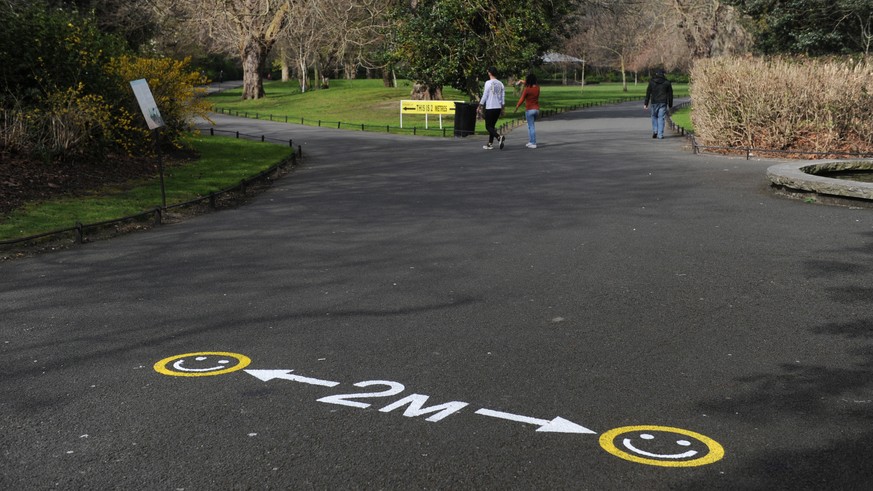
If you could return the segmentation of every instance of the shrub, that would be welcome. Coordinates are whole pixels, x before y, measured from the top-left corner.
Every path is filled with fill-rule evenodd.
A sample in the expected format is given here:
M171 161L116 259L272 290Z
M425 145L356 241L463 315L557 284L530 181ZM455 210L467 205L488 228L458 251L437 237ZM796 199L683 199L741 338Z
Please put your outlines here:
M82 85L86 93L102 93L112 81L106 75L102 68L114 56L120 55L124 50L124 42L118 38L101 32L93 16L81 15L72 11L49 8L40 2L23 4L15 10L6 5L0 12L4 13L3 27L0 31L0 101L12 94L26 104L39 104L50 94L55 94L68 88Z
M167 126L162 132L164 140L180 146L181 136L190 129L193 117L207 115L210 106L195 87L206 82L205 77L190 69L188 60L138 58L125 55L124 42L100 31L94 18L71 11L49 8L43 1L26 4L0 4L0 13L9 20L0 31L0 151L28 154L47 160L72 160L84 156L96 157L109 152L142 153L152 148L147 128L129 84L131 80L146 78Z
M100 95L84 94L81 85L49 94L46 109L38 119L35 133L38 137L37 142L39 152L49 156L59 155L77 156L96 151L104 147L106 140L104 136L111 132L111 108Z
M116 83L108 85L104 94L87 93L84 84L54 91L45 95L38 104L25 104L20 101L10 107L0 108L0 147L10 151L38 156L44 160L68 160L86 156L96 157L107 152L120 152L132 155L148 153L152 151L152 140L128 81L140 78L147 79L166 126L162 131L162 140L180 148L183 135L191 130L194 116L207 117L211 104L199 94L195 85L204 82L202 76L195 72L186 71L187 61L121 57L112 61L105 69Z
M873 152L873 68L867 59L859 62L801 58L737 58L725 57L698 61L692 69L690 93L694 102L693 123L698 140L704 145L820 152Z
M123 56L113 60L107 68L117 78L122 92L118 99L124 101L123 108L130 114L136 114L131 125L145 131L146 125L129 84L132 80L143 79L147 81L166 127L162 131L163 137L178 147L184 133L190 131L195 117L207 118L212 104L202 96L206 90L198 87L208 82L206 78L196 71L190 69L190 59L176 60L165 58L144 58Z
M116 79L104 69L110 58L124 52L124 43L116 37L100 32L93 17L58 8L50 8L43 2L37 2L0 5L5 23L0 32L0 114L0 151L28 154L47 160L52 160L99 154L111 146L114 123L119 119L110 95L117 84Z

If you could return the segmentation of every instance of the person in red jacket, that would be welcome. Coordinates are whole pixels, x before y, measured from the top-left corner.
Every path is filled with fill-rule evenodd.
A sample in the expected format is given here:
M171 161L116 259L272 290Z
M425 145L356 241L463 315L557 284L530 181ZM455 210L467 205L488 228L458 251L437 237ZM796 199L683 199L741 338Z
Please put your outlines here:
M532 73L527 75L524 83L525 85L515 109L517 111L521 104L525 103L525 117L527 122L529 134L529 141L526 145L527 148L537 149L535 129L535 121L539 114L539 103L540 87L537 83L537 77Z

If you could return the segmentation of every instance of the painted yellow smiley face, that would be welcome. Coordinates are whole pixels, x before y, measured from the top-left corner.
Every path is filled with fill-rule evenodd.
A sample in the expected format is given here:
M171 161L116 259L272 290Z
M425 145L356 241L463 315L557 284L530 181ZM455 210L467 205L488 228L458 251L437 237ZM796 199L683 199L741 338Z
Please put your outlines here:
M724 449L718 442L704 435L680 428L650 425L622 427L607 431L599 439L601 447L609 453L626 460L643 464L666 467L690 467L711 464L721 459L724 455Z
M153 368L159 373L171 376L194 377L212 376L224 374L243 369L252 362L249 358L240 354L225 352L198 352L172 356L158 361Z

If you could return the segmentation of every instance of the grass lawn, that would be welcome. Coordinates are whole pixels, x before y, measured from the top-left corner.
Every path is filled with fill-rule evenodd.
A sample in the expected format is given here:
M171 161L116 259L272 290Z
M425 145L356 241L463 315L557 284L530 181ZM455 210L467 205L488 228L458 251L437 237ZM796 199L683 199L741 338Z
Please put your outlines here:
M691 106L687 106L677 110L671 114L671 120L677 125L683 128L687 131L693 132L693 125L691 121L691 113L692 109Z
M289 156L293 150L287 146L232 138L203 136L190 138L190 143L200 156L197 160L180 165L170 166L165 169L165 185L168 205L185 202L237 184L243 179L257 174ZM132 215L149 210L161 204L160 180L155 178L129 183L123 187L98 190L83 196L62 198L42 203L32 203L14 211L9 218L0 222L0 240L7 240L75 226L76 222L90 224Z
M400 100L409 99L412 85L409 81L399 81L397 88L386 88L380 80L332 80L329 89L311 90L301 94L296 81L285 82L275 81L265 82L266 97L259 100L241 100L241 89L229 90L209 97L217 110L231 111L236 115L300 123L302 117L304 124L337 127L337 123L342 123L343 128L360 130L362 123L371 131L384 131L387 125L395 129L400 123L399 112ZM619 83L609 83L584 86L545 85L541 87L540 103L543 110L558 110L588 104L599 104L627 98L643 100L647 84L628 85L628 91L624 92ZM506 99L507 113L498 124L523 117L523 107L517 112L513 111L521 93L508 86ZM404 120L404 129L415 126L419 132L425 127L425 115L405 115ZM444 88L443 99L465 101L466 97L458 91L450 88ZM677 97L687 96L687 85L676 84L673 89ZM433 115L428 117L430 129L439 127L438 117ZM454 121L452 116L444 117L443 126L452 129ZM484 132L484 122L477 123L477 132Z

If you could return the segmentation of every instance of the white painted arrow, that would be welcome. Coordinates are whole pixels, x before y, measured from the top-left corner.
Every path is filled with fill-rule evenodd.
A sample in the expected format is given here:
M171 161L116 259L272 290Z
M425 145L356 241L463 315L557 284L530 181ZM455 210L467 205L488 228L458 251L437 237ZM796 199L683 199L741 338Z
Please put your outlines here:
M291 374L292 370L253 370L244 370L244 371L257 378L265 382L274 379L280 379L315 385L329 387L333 387L341 384L338 382L323 380Z
M540 432L554 432L567 433L590 434L596 434L596 432L567 420L560 417L549 420L540 419L487 409L483 408L476 411L475 413L480 415L519 422L541 426L535 431Z

